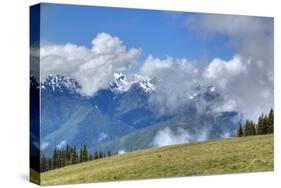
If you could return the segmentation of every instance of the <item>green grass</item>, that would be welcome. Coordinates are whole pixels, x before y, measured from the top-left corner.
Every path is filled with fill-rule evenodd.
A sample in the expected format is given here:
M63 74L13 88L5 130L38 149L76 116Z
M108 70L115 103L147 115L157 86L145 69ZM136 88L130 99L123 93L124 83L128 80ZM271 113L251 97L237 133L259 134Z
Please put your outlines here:
M266 135L264 136L256 136L218 140L188 144L182 144L157 148L147 149L106 158L74 165L59 169L49 171L41 174L41 185L92 182L139 179L186 176L205 175L215 174L236 173L252 172L273 171L273 135Z

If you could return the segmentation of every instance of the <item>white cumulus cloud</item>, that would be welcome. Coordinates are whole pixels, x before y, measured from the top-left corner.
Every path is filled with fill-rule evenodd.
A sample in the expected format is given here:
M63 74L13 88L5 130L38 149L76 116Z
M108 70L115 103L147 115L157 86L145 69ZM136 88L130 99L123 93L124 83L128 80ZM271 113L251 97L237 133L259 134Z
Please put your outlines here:
M216 89L223 97L222 102L212 110L219 111L230 111L234 110L244 114L244 118L248 118L255 121L260 114L266 112L273 107L273 90L274 86L273 77L273 20L270 18L264 18L243 16L203 14L201 15L192 15L187 18L186 26L188 30L193 31L201 40L214 40L218 35L225 37L225 45L220 48L228 48L234 50L235 54L232 59L226 60L220 57L215 58L208 63L196 67L195 63L189 62L185 59L177 59L170 57L162 60L149 56L140 70L141 74L146 74L157 78L156 90L151 99L152 104L158 104L159 111L165 111L169 110L174 111L182 105L185 101L186 96L193 96L194 88L199 84L207 86L214 85Z
M151 104L156 106L156 109L161 113L168 113L173 112L181 105L187 101L187 96L193 95L193 90L195 85L199 83L199 76L200 78L199 70L190 62L186 59L177 59L170 57L168 57L165 59L154 58L153 56L148 56L143 65L140 69L139 74L151 77L154 79L155 85L155 90L150 99Z
M140 53L140 49L136 49L134 48L128 49L118 37L114 37L106 33L100 33L92 40L92 48L90 49L83 46L78 46L73 44L57 45L46 45L41 47L40 52L41 79L45 79L50 74L58 74L71 77L77 80L81 86L80 94L87 96L92 96L100 89L107 88L113 77L114 72L122 71L128 69L136 60Z

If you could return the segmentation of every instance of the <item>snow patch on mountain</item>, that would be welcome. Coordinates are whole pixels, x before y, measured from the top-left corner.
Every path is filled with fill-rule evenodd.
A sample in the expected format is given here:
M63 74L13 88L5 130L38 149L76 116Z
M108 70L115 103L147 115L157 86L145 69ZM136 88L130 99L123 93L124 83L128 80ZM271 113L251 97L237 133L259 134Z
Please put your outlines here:
M72 93L74 93L78 91L80 87L78 83L78 82L73 79L72 78L60 75L54 75L50 74L44 81L42 81L41 85L41 89L51 89L53 92L58 91L60 92L69 91Z
M200 85L199 86L198 85L196 89L197 91L193 94L188 96L189 99L192 100L197 97L201 96L205 94L211 93L215 91L215 86L211 85L211 86L204 87Z
M121 73L118 72L113 74L113 80L110 84L110 90L118 94L126 92L135 84L145 92L148 93L152 92L155 88L153 84L152 85L152 80L148 77L136 74L128 76L125 75ZM42 90L46 90L54 92L61 92L61 93L65 92L78 93L81 88L78 82L72 78L60 75L54 75L50 74L47 78L42 81L40 86Z
M134 84L138 84L139 87L144 91L148 93L153 91L154 90L154 86L151 82L151 79L148 77L136 74L128 76L128 77L123 74L118 72L119 73L114 73L113 77L113 81L111 84L111 90L116 93L122 93L128 91Z

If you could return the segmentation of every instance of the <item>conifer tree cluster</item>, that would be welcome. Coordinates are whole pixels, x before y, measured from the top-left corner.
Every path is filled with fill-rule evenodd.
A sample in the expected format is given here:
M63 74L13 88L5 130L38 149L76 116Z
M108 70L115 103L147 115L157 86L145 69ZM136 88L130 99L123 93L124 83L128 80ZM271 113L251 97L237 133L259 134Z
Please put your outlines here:
M107 157L119 154L116 152L117 153L110 152L110 151L106 153L101 151L95 151L92 156L92 154L89 154L89 152L86 145L84 144L80 149L78 152L76 146L72 147L68 145L64 148L59 149L55 148L52 154L48 157L47 157L42 153L41 152L40 161L40 171L43 172L50 170L64 167L70 165L88 161L102 158Z
M268 114L263 114L258 118L258 122L255 124L253 121L247 120L243 126L240 124L239 128L237 130L237 137L248 136L257 135L272 134L274 131L274 112L272 108Z

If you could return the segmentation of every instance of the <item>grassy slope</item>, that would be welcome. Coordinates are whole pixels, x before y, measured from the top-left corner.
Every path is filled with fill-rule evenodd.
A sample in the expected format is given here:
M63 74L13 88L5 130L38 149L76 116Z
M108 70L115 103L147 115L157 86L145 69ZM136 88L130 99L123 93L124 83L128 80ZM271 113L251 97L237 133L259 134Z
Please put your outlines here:
M157 148L147 149L116 156L106 158L74 165L60 169L50 171L46 172L41 175L41 184L45 185L50 184L78 183L104 181L124 180L181 176L205 175L212 174L233 173L246 172L269 171L273 171L273 135L268 135L264 136L257 136L219 140L188 144L182 144Z
M30 168L29 174L29 178L30 182L32 182L36 184L40 184L40 174L36 171Z

